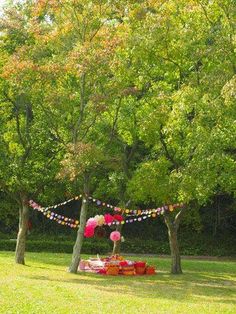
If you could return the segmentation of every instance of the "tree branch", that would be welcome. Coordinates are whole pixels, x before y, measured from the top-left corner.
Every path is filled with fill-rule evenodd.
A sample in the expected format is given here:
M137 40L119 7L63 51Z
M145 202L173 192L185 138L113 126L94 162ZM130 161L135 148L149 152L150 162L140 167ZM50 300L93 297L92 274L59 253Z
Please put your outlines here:
M174 225L175 223L176 230L178 230L180 223L181 220L187 209L187 208L186 204L176 215L174 221Z
M73 131L73 142L76 143L78 136L78 131L83 120L84 116L84 111L86 106L85 97L85 88L86 80L85 82L86 75L84 72L81 77L80 88L80 115L78 119L75 124Z
M160 132L160 140L165 152L165 154L168 160L174 165L175 169L178 169L178 166L174 159L169 152L169 151L165 142L164 136L162 132L162 127L161 125Z
M26 144L24 140L21 132L20 125L18 110L18 104L4 91L3 93L6 98L6 100L10 102L13 105L16 112L15 114L16 122L16 127L17 133L19 137L20 142L24 148L25 150L26 148Z
M118 105L115 112L115 117L114 117L111 133L110 138L111 140L114 135L115 127L116 127L119 115L119 113L121 106L121 99L120 97Z
M207 20L212 27L214 24L210 19L208 15L207 11L203 4L201 2L200 0L199 3L202 9Z

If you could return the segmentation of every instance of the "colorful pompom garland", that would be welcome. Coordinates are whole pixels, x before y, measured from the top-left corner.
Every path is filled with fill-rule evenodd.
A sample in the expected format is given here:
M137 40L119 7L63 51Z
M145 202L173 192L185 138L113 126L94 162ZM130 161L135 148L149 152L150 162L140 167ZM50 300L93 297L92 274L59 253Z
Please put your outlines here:
M56 222L59 224L67 226L73 228L77 228L79 225L79 221L62 215L55 213L51 211L46 208L41 207L38 204L31 200L29 203L31 207L35 210L42 213L47 218Z
M160 215L162 215L167 211L172 212L174 209L183 207L185 205L181 203L170 205L165 205L161 207L154 209L149 209L143 210L139 209L135 210L126 209L122 209L106 203L87 195L86 196L87 198L95 203L99 206L104 206L112 209L116 212L121 212L126 216L124 217L119 214L112 215L108 213L104 215L97 215L93 218L90 218L87 222L84 235L87 237L93 237L95 228L98 226L109 225L107 226L136 222L140 222L148 218L155 218ZM72 228L79 228L79 221L53 212L48 209L57 208L68 203L72 201L81 199L83 196L82 194L62 203L55 205L46 207L42 207L36 203L32 200L29 201L29 205L34 209L40 211L45 216L51 220L53 220L62 225L68 226ZM89 222L93 221L93 226ZM86 200L83 201L86 202Z
M78 200L82 198L83 196L82 194L78 196L75 196L75 197L61 203L58 203L58 204L46 207L42 207L36 203L32 200L29 201L30 206L34 208L33 206L36 205L45 210L54 209L59 208L59 207L67 204L75 200Z

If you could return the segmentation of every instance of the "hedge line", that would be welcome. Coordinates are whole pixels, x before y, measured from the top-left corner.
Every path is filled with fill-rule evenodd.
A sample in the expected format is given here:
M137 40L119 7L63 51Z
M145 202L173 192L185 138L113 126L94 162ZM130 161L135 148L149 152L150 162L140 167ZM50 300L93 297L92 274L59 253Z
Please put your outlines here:
M224 243L208 241L195 242L187 240L180 241L180 249L182 255L197 255L220 256L236 256L236 241L233 243ZM169 254L170 252L168 242L160 242L152 240L147 241L130 239L122 243L122 252L125 253L148 254ZM32 240L28 239L26 250L32 252L44 252L67 253L72 253L74 241L64 241L42 240ZM88 254L106 254L112 251L112 242L108 240L85 239L83 246L83 253ZM15 249L16 242L12 240L8 240L0 240L0 250L10 251L14 251Z
M70 241L44 241L32 240L28 240L26 246L26 250L30 252L44 252L67 253L72 253L73 249L73 245L74 243ZM83 248L83 252L89 254L98 254L96 253L104 254L110 251L109 246L109 245L104 242L97 244L98 243L88 242L84 242ZM9 251L15 251L16 241L8 240L0 240L0 250Z

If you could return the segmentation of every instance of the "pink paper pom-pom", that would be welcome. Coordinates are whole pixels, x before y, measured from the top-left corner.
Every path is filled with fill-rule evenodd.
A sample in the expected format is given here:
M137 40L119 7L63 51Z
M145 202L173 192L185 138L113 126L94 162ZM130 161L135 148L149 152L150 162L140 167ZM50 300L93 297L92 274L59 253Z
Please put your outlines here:
M90 226L86 226L85 228L84 235L85 237L89 238L94 236L94 227Z
M123 216L118 214L115 214L114 217L115 220L120 222L124 220Z
M119 241L121 237L121 235L119 231L113 231L112 233L111 231L110 238L111 240L115 242L115 241Z
M107 224L112 223L114 221L114 217L110 214L105 214L104 217L106 225Z
M89 218L86 224L86 226L90 226L94 228L97 226L97 220L94 218Z

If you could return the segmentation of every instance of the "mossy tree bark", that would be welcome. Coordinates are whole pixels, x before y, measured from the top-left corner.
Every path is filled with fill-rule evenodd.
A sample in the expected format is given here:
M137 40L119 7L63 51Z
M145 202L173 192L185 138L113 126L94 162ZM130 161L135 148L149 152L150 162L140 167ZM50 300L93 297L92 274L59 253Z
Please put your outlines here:
M26 241L28 226L29 213L28 202L26 195L21 195L21 199L19 211L19 229L17 237L17 242L15 252L15 261L18 265L19 264L25 265L25 253Z

